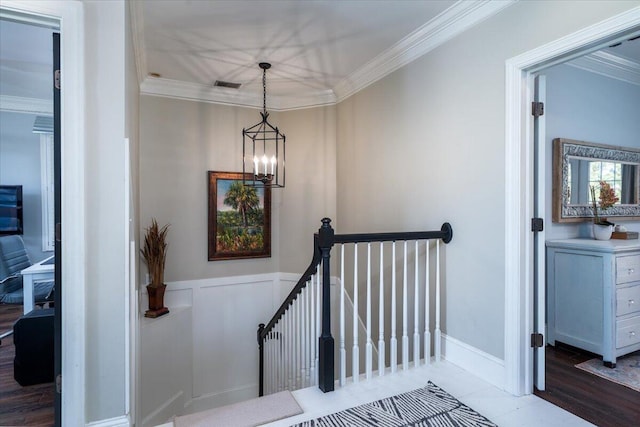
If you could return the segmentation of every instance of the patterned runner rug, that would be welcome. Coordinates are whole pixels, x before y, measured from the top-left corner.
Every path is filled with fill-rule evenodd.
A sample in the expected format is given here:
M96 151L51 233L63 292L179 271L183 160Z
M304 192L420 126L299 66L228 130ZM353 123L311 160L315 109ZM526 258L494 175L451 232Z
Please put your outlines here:
M369 426L390 427L402 427L406 426L417 427L437 426L458 427L498 427L494 423L461 402L436 385L429 381L426 387L366 404L298 424L294 427L365 427Z
M632 354L618 358L615 368L609 368L603 365L601 358L592 359L574 366L601 377L625 386L640 392L640 352L634 352Z

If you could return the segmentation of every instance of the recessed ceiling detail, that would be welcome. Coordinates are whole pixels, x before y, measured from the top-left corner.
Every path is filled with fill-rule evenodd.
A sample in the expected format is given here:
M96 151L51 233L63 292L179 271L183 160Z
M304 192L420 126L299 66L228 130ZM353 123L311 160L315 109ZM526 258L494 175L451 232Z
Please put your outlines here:
M380 1L343 1L286 2L280 1L195 2L175 1L151 2L130 2L133 26L135 56L142 94L170 97L257 108L261 107L261 75L256 70L256 64L268 58L275 68L270 78L269 110L278 111L335 104L428 52L456 35L514 3L514 1L414 1L410 0ZM236 91L215 85L216 80L242 84ZM146 72L150 68L162 74L163 78L148 78Z

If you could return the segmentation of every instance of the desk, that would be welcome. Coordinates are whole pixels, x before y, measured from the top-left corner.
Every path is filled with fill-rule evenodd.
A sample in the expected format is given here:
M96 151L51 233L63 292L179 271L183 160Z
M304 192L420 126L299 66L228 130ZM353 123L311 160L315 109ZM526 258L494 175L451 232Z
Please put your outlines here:
M52 256L35 264L21 271L23 278L23 311L25 315L34 309L34 283L39 281L50 280L54 280L54 272L55 268L54 257Z

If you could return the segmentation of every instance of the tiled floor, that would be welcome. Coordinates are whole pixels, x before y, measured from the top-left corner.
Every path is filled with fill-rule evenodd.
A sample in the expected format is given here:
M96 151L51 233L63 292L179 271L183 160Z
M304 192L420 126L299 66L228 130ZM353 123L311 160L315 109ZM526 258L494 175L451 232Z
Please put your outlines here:
M323 393L316 387L298 390L292 393L304 411L303 414L264 425L270 427L284 427L373 401L423 387L430 380L464 403L502 427L581 427L594 425L533 395L515 397L447 362L443 361L436 364L415 368L382 377L375 377L369 381L362 381L357 384L349 384L330 393ZM167 423L159 427L171 427L173 423Z
M422 387L430 380L461 401L502 427L580 427L593 425L578 417L533 395L515 397L473 376L452 364L444 361L425 367L413 368L407 371L381 377L340 388L331 393L323 393L316 387L304 389L292 392L304 412L300 415L265 425L271 427L283 427L362 404Z

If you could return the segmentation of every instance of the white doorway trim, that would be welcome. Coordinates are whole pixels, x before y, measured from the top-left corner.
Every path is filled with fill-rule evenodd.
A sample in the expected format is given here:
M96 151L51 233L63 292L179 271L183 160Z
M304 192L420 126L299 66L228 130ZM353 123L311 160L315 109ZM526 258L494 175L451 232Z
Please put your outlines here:
M85 424L85 284L85 246L84 147L84 103L83 8L81 2L69 1L22 1L2 0L0 6L4 13L13 13L17 19L29 22L29 17L33 19L43 18L56 20L60 23L61 39L61 62L63 72L61 76L62 95L61 99L62 147L62 232L65 242L62 248L62 278L65 288L62 299L62 388L62 426L77 426Z
M505 336L505 389L514 395L530 394L533 390L533 353L530 347L530 335L533 331L533 237L530 231L530 220L533 216L533 121L529 111L532 99L531 74L539 70L600 49L606 44L628 35L629 30L640 25L640 6L625 12L506 61L505 75L506 79L505 104L506 115L505 144Z

